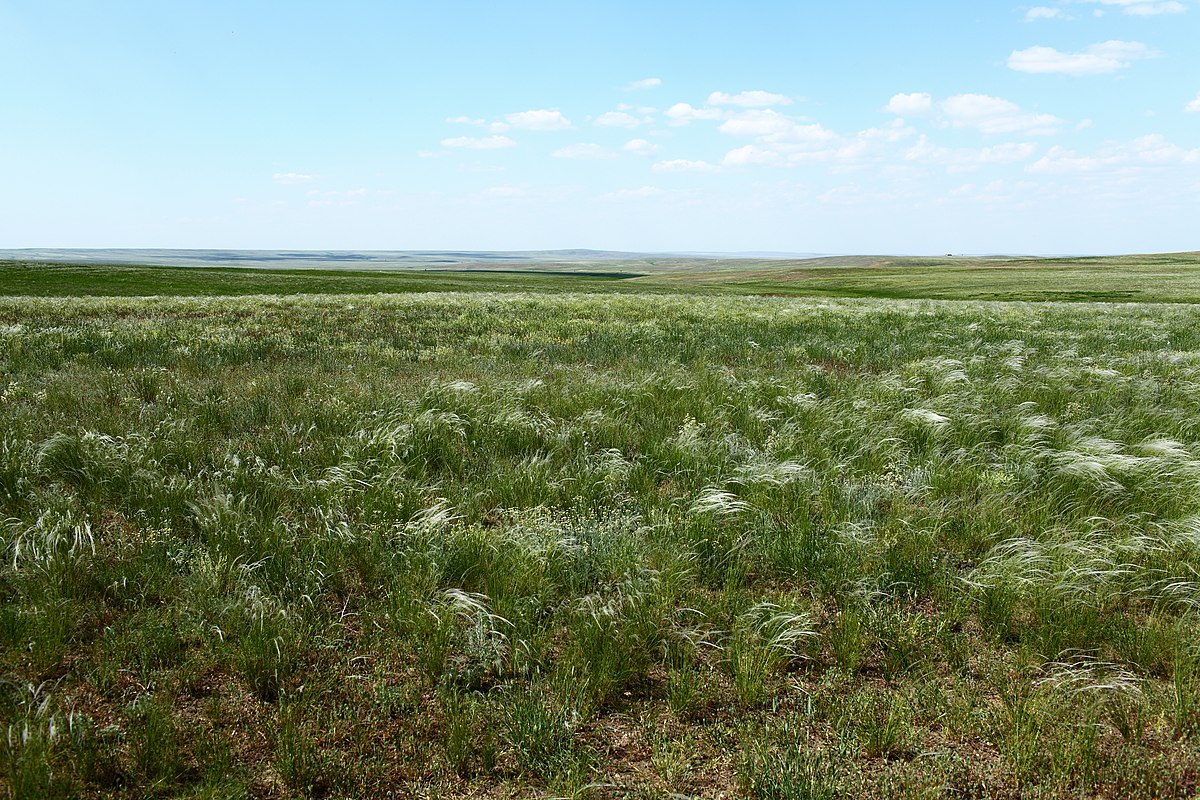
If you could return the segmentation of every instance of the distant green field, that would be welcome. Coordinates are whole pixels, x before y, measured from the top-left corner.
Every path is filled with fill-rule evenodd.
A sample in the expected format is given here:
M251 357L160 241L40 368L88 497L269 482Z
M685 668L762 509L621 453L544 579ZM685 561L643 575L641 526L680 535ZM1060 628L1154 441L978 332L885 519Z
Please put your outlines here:
M766 262L745 263L733 268L718 266L699 272L681 272L641 279L658 287L685 286L690 290L704 289L732 293L911 299L1143 302L1200 302L1200 253L1180 254L1061 259L882 258L878 259L822 259L782 264Z
M603 270L542 263L498 269L275 269L267 270L239 267L178 267L0 262L0 296L231 296L253 294L330 294L477 291L701 293L835 297L1088 302L1200 302L1200 253L1053 259L844 257L796 260L646 259L604 262Z
M389 271L321 270L265 270L249 268L135 266L131 265L73 265L19 262L0 262L0 296L211 296L323 294L359 294L470 291L615 291L628 273L599 274L591 273L568 274L538 271L463 270L457 271L407 270Z

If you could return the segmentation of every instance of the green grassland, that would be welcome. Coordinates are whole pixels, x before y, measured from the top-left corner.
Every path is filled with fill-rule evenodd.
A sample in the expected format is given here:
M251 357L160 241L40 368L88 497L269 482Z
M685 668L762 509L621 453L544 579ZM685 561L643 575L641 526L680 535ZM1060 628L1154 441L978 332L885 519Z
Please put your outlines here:
M774 294L789 296L1028 301L1109 302L1200 302L1200 253L1040 259L1018 258L953 258L833 257L794 260L648 257L587 262L548 260L524 264L469 262L469 268L444 269L425 261L419 268L357 269L334 262L310 262L338 268L258 269L205 266L172 266L46 263L33 261L0 261L0 296L230 296L252 294L311 294L476 291Z
M637 274L618 271L596 274L565 271L499 270L428 270L374 271L331 269L258 270L245 268L51 264L31 262L0 262L0 296L60 297L77 296L238 296L242 295L353 294L472 291L510 292L617 291L621 282ZM637 291L635 286L624 290Z
M1200 309L1192 305L1195 255L1110 261L1028 262L745 263L734 273L601 278L554 274L296 273L10 265L0 267L0 692L0 788L11 797L499 798L1194 797L1200 785ZM1098 291L1165 302L998 302L1010 286L1019 298L1084 300ZM900 293L972 299L894 299Z
M783 263L773 261L714 263L702 271L667 273L652 279L658 286L686 286L693 291L701 287L728 293L771 293L799 296L964 299L1017 301L1200 302L1200 252L1142 256L1036 259L1008 258L825 258Z

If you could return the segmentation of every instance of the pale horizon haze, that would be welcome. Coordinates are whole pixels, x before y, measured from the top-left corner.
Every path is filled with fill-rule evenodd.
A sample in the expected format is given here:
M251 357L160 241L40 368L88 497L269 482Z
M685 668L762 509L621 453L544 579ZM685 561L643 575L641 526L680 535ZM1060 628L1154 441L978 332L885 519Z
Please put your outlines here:
M639 251L862 253L1128 253L1200 250L1200 0L1046 0L1040 2L604 2L192 2L0 0L0 187L0 248L96 247L389 250L430 249L519 250L573 248Z

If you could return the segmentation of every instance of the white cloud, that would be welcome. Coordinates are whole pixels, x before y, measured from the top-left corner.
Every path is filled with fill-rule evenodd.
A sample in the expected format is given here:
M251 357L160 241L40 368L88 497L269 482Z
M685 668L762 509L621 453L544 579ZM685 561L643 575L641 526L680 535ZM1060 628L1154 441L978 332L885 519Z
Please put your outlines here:
M332 190L328 191L312 190L305 192L306 196L314 197L337 198L352 198L365 196L369 193L365 187L351 190Z
M528 194L526 188L522 186L510 185L500 185L485 189L479 195L485 198L498 198L505 199L522 197Z
M743 91L743 92L733 95L718 91L711 93L707 101L708 105L733 105L748 108L761 108L776 105L786 105L791 104L792 100L784 95L759 90Z
M1189 102L1185 107L1186 112L1200 113L1200 92L1198 92L1195 99Z
M1068 18L1061 9L1042 6L1038 6L1028 10L1025 16L1025 22L1032 22L1041 19L1064 19Z
M601 195L601 199L610 200L642 199L659 196L664 194L663 189L653 186L642 186L642 187L631 189L624 189L606 193Z
M1026 142L1022 143L1008 143L982 148L978 154L978 161L987 164L998 164L1020 162L1028 159L1036 153L1038 147L1032 143Z
M1157 57L1161 54L1142 43L1113 40L1091 45L1081 52L1065 53L1050 47L1038 46L1012 52L1008 60L1008 66L1013 70L1036 74L1057 73L1079 76L1111 73L1130 66L1133 61Z
M304 194L308 199L308 206L318 209L323 206L327 209L341 209L354 205L359 205L359 201L374 193L378 196L385 196L385 192L372 192L363 188L352 188L352 190L322 192L317 190L309 190Z
M628 91L651 89L661 86L662 80L656 77L652 77L634 81L623 88Z
M767 109L743 112L724 122L719 128L720 132L735 136L750 136L759 137L778 136L790 131L795 124L787 117L775 111Z
M916 133L915 129L905 124L903 120L895 119L885 128L870 128L858 133L856 138L861 140L870 141L897 142L907 139Z
M446 122L454 124L463 124L486 128L493 133L505 133L510 127L507 123L501 122L492 122L490 123L483 119L464 116L454 116L446 119Z
M1056 174L1091 171L1097 169L1107 163L1105 158L1080 156L1074 151L1068 150L1060 146L1054 146L1039 160L1027 168L1030 173L1041 173Z
M636 155L645 156L651 156L656 154L662 149L659 145L652 143L645 139L638 138L630 140L623 145L622 150Z
M915 136L916 131L899 119L884 127L866 129L849 136L842 136L818 124L803 124L773 112L755 111L741 114L720 126L723 132L752 137L755 143L735 148L726 152L721 164L730 167L790 167L811 163L826 163L835 171L847 171L861 168L871 163L885 163L895 152L891 146Z
M923 134L917 142L903 155L906 161L946 167L950 172L959 172L976 169L983 166L997 164L1008 164L1026 161L1036 153L1037 147L1034 143L1018 142L1007 143L975 149L969 148L948 148L935 145Z
M767 166L779 164L784 160L779 152L756 145L750 144L730 151L723 157L722 164L728 166Z
M561 148L553 152L552 156L556 158L590 160L606 159L614 157L613 153L601 145L593 143L578 143Z
M1078 2L1120 7L1125 15L1146 16L1175 13L1181 13L1186 11L1186 6L1177 0L1071 0L1074 2ZM1097 10L1097 16L1101 15L1103 11Z
M901 116L918 115L928 113L932 108L932 96L927 93L912 93L908 94L900 93L893 96L885 108L888 112Z
M539 109L507 114L505 118L508 124L517 129L542 132L566 130L573 127L572 123L558 110Z
M640 118L636 117L624 110L617 111L609 111L602 114L595 120L595 124L600 126L613 127L635 128L641 125L651 123L653 120L649 118Z
M312 175L289 172L287 173L274 173L272 177L273 182L280 185L296 185L306 183L314 180Z
M673 125L683 125L695 120L718 120L723 117L723 113L720 109L704 108L697 109L687 103L678 103L667 109L666 114Z
M716 171L717 167L705 161L697 160L675 159L655 163L651 169L656 172L711 172Z
M1132 3L1125 5L1124 13L1134 15L1144 16L1174 13L1182 13L1186 11L1186 6L1182 3L1175 0L1169 0L1166 2L1148 2Z
M441 140L441 145L445 147L482 150L501 149L515 146L517 142L506 136L495 135L486 137L468 137L464 136L448 138Z
M942 110L953 126L957 128L973 128L988 134L1019 133L1030 135L1049 135L1057 132L1064 122L1054 115L1026 112L1010 101L982 94L962 94L951 97L942 102Z
M1115 168L1126 169L1144 167L1200 164L1200 148L1188 150L1171 143L1162 135L1152 134L1121 144L1110 144L1089 155L1083 155L1059 146L1052 147L1043 157L1029 166L1027 170L1032 173L1057 174L1092 172Z
M355 205L372 193L364 187L350 190L332 190L328 191L310 190L305 194L309 199L308 203L309 207L347 207ZM373 194L383 194L377 192Z
M836 138L836 134L818 124L801 124L786 116L770 109L743 111L727 119L719 128L720 132L728 135L757 138L762 141L775 142L787 141L811 143L831 141Z

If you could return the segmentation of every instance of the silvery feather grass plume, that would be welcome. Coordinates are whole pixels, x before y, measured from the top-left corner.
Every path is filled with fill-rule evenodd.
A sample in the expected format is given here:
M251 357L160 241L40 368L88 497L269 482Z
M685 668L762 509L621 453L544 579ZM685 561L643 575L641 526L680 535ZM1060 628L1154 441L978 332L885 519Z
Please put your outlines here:
M404 526L405 532L409 535L426 535L442 531L449 527L460 518L447 500L441 499L432 505L416 513Z
M73 708L67 711L65 722L54 709L57 704L50 690L54 688L48 680L36 685L31 682L18 684L10 701L19 718L8 725L3 743L7 745L7 757L16 757L21 749L29 747L39 739L52 746L63 736L78 739L86 730L86 718L77 713Z
M732 517L751 510L752 506L732 493L715 487L711 487L702 491L690 507L691 512L697 514L711 514L715 516L721 516Z
M49 509L40 513L32 526L19 528L10 546L10 561L14 570L29 566L49 568L60 562L72 562L96 554L96 543L91 524L87 519L80 519L69 509L63 511ZM19 521L9 520L10 526Z
M735 470L730 482L746 485L760 484L774 486L780 486L807 478L812 475L812 470L808 465L795 461L785 461L776 463L764 457L760 457L757 461L741 464Z
M491 611L489 607L490 600L485 594L465 592L456 588L448 588L433 599L427 610L436 621L443 624L451 623L457 629L460 643L460 655L467 663L467 668L480 667L487 672L498 673L503 670L509 643L509 638L506 629L512 630L513 626L509 620Z
M1120 696L1140 698L1142 694L1142 681L1121 664L1097 660L1093 651L1068 651L1059 655L1059 660L1047 663L1040 668L1044 676L1035 681L1035 685L1061 692L1073 697L1084 695L1097 697Z
M901 412L902 418L914 423L925 426L934 431L942 431L949 425L950 421L949 417L929 409L919 408L910 408Z
M656 598L661 582L661 575L658 571L646 568L633 572L626 573L609 592L589 594L580 599L580 607L595 620L617 620L645 609L648 603Z
M812 615L808 613L788 610L772 602L763 602L755 605L739 616L739 624L754 635L763 646L785 659L792 660L806 658L803 648L807 643L818 635Z
M1098 607L1106 601L1123 598L1144 599L1191 605L1197 601L1196 584L1186 576L1164 576L1161 567L1150 566L1173 547L1168 533L1114 534L1109 528L1109 520L1094 520L1096 527L1080 533L1052 532L1038 540L1022 537L1010 539L993 546L984 561L963 581L978 588L1002 588L1031 597L1056 597L1062 601Z
M489 637L507 639L500 627L511 627L511 623L502 617L491 612L488 606L489 598L481 593L466 592L456 588L445 589L430 610L436 617L442 612L448 613L470 628L476 628L484 632Z

